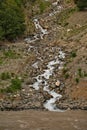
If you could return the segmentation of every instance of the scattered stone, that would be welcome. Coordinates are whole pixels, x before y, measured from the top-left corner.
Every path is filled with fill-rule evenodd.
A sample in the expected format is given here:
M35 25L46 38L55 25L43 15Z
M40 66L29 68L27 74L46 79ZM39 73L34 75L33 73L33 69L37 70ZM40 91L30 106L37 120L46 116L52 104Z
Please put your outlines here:
M59 79L55 84L58 88L59 87L61 83L60 83Z

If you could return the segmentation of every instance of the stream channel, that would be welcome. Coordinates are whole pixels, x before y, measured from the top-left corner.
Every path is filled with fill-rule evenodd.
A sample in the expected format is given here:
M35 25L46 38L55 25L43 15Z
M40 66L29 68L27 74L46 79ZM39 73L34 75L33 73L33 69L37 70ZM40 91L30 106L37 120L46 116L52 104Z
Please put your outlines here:
M40 84L43 83L44 87L43 86L43 91L45 91L53 97L51 98L44 103L43 105L47 110L52 111L63 111L61 110L56 107L56 103L54 103L62 97L63 96L57 93L53 90L52 91L48 88L50 87L48 83L48 81L50 77L50 75L51 77L55 69L55 65L57 65L60 67L57 69L61 69L63 68L63 64L62 60L65 58L65 54L61 49L61 48L58 49L59 51L57 56L55 56L54 60L53 60L49 62L48 63L46 67L48 69L44 69L42 74L41 74L33 78L37 80L32 84L34 85L30 85L36 90L39 90L40 88ZM31 43L35 42L39 39L43 40L45 35L48 35L49 33L47 29L45 29L41 26L38 18L34 18L33 21L36 29L39 30L39 37L38 34L34 35L33 38L28 37L28 38L25 39L26 44L27 43ZM57 10L55 12L55 10L49 14L49 17L53 16L56 13L60 12L62 7L59 4L58 6L56 1L54 4L53 2L53 7L54 5L57 6ZM37 68L38 68L38 62L35 62L32 66L32 67ZM29 46L29 51L32 48L34 48L33 44L32 46ZM59 80L58 82L60 82Z

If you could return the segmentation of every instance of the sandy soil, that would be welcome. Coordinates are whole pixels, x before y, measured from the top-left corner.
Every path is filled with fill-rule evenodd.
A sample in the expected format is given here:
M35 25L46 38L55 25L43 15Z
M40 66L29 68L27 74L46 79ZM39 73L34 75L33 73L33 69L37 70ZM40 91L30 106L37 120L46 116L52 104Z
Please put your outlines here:
M87 130L87 111L71 111L61 112L63 113L59 112L48 112L36 111L28 110L30 111L26 111L14 112L13 111L7 112L0 112L0 130Z

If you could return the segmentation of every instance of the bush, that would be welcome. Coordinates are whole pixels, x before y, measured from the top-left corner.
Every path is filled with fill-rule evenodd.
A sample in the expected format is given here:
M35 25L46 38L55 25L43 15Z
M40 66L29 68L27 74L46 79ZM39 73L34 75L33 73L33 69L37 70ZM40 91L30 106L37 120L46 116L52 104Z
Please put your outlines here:
M20 3L20 2L17 1L19 0L2 0L4 1L0 1L0 40L6 39L11 40L15 39L19 36L23 34L25 29L24 20L24 16L22 12L23 12L20 6L19 7Z
M2 93L6 93L4 92L8 93L12 93L16 92L16 91L21 89L21 82L22 84L21 80L16 77L16 78L11 80L11 85L8 87L4 89L0 89L1 94Z
M75 51L72 51L71 54L72 59L73 58L77 56Z
M81 10L85 10L83 9L87 8L87 0L74 0L74 1L77 5L77 7Z
M14 59L17 58L17 54L11 50L7 50L9 51L4 51L4 54L6 58L10 58Z
M48 5L48 3L43 1L41 1L40 4L40 11L42 14Z
M5 80L10 79L10 74L7 72L3 72L0 77L1 77L2 80Z
M79 78L77 78L75 79L76 83L79 83Z
M11 92L12 93L16 91L21 89L21 80L16 77L16 78L11 80L11 85L7 88L6 92Z

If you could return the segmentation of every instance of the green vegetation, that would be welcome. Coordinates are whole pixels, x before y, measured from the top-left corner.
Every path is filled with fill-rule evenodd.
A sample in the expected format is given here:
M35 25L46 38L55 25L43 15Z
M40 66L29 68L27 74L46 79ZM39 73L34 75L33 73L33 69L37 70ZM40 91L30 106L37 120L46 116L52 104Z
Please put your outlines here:
M22 84L21 80L16 77L17 78L12 79L11 81L11 85L8 87L4 89L1 89L0 92L5 93L5 92L9 93L13 93L21 89L21 84Z
M84 77L87 77L87 72L84 71Z
M76 83L79 83L79 78L77 78L75 79Z
M79 67L78 72L79 77L83 77L82 69L80 68Z
M74 1L77 5L77 7L81 10L85 10L83 9L87 8L87 0L74 0Z
M81 33L85 30L87 29L87 21L86 24L78 28L75 28L71 31L70 32L68 38L72 37L79 34L80 33Z
M70 23L67 22L67 20L71 15L72 14L76 11L77 11L77 8L69 8L64 11L62 11L59 15L58 13L58 18L57 23L65 27L66 26Z
M80 78L87 77L87 73L80 68L78 70L78 74Z
M41 14L42 13L49 8L50 4L51 5L49 1L37 0L1 0L0 3L0 40L7 40L14 41L19 38L25 36L23 35L28 35L33 33L34 29L35 29L33 24L32 17L33 17L37 14Z
M71 53L71 57L74 58L77 56L75 51L72 51Z
M62 71L63 74L65 79L68 79L69 77L68 68L64 67Z
M43 13L46 8L50 6L50 3L47 1L42 1L40 0L39 3L40 12Z
M21 0L17 1L19 0L2 0L4 1L0 1L0 40L8 39L9 40L13 40L17 38L24 33L25 28L24 21L24 17L21 5Z
M21 89L21 80L16 77L16 78L11 80L11 85L7 88L7 92L14 92Z
M79 77L75 79L76 83L79 83L80 79L86 77L87 77L87 73L80 68L79 68L77 73L77 77Z
M66 0L64 1L68 4L71 3L71 0Z
M4 80L10 79L11 76L10 76L9 72L3 72L4 73L1 73L0 77L3 81Z
M6 51L3 52L3 53L5 57L5 58L9 58L14 59L18 57L16 53L14 51L10 50Z
M0 59L0 65L4 64L3 63L3 61L1 57Z
M67 73L64 75L65 79L68 79L69 78L69 74Z

